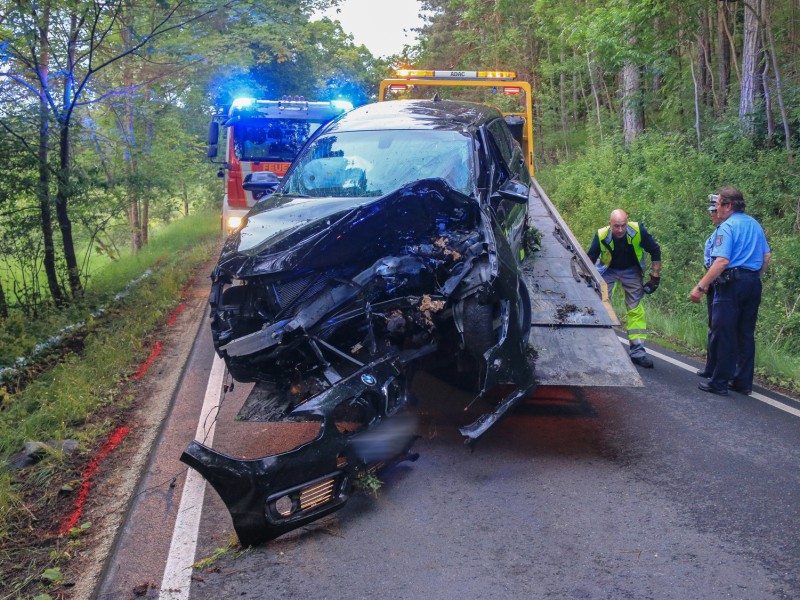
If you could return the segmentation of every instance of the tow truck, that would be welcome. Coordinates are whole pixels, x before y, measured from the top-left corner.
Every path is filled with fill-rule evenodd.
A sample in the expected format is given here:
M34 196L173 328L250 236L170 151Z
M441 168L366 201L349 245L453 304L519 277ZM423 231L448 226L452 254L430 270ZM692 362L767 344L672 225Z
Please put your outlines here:
M300 152L278 190L250 212L241 228L228 238L211 281L212 338L233 379L250 386L224 405L237 421L237 434L215 442L213 448L195 439L180 457L212 485L228 508L241 544L254 545L301 527L344 506L358 482L398 462L417 460L412 446L418 438L411 381L427 371L471 390L462 412L469 422L458 429L469 447L538 388L538 398L568 399L541 391L543 386L641 386L641 381L613 328L619 323L610 304L605 283L534 176L531 89L508 72L408 71L380 84L380 102L360 107L323 128ZM442 96L459 86L509 98L494 107L431 98L432 86L440 86ZM389 92L425 98L383 103ZM529 244L531 228L537 229L538 249Z
M242 219L254 204L276 187L305 142L319 127L353 107L348 101L310 102L298 96L273 100L240 97L234 100L228 110L215 114L209 125L207 157L214 163L219 153L220 129L225 128L224 157L218 175L224 178L224 194L222 210L222 227L228 235L241 224Z
M537 386L581 387L586 386L643 386L641 380L614 330L620 323L611 305L607 285L558 211L535 178L532 96L530 84L517 78L516 71L495 71L400 69L391 78L380 81L378 101L437 97L476 101L495 106L504 114L512 134L521 145L532 180L528 202L529 225L540 233L539 251L525 258L522 266L523 278L531 298L531 332L529 342L534 350Z

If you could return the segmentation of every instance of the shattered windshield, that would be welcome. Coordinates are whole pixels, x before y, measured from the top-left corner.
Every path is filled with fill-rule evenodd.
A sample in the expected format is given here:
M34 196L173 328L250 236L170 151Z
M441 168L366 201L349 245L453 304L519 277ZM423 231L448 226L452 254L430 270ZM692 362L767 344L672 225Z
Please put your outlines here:
M238 122L233 126L234 144L234 151L237 158L243 161L266 161L291 162L297 155L305 142L323 123L318 122L290 119L250 119Z
M282 193L324 197L377 197L390 193L407 184L422 179L443 178L451 187L467 195L472 195L474 175L470 136L454 131L380 130L376 131L346 132L320 137L298 159L295 167L285 180Z

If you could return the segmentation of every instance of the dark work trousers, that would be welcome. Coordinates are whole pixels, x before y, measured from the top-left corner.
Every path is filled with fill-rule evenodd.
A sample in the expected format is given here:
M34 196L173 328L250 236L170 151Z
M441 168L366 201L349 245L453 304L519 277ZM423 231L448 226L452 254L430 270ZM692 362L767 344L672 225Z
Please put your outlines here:
M713 303L715 294L715 286L711 284L706 294L708 321L707 346L707 352L706 363L703 371L707 374L711 375L714 371L716 363L716 353L713 348L711 339L713 307Z
M709 352L713 352L716 359L710 385L716 389L727 389L729 380L733 380L734 386L743 389L751 389L754 374L755 345L754 334L761 297L762 285L758 272L738 271L736 279L725 283L717 282L712 310L712 323L709 346Z

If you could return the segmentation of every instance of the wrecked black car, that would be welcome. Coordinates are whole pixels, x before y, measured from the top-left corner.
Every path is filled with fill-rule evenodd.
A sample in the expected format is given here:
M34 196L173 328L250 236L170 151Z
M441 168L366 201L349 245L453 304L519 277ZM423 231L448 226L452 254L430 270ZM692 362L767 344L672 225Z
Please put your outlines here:
M486 405L486 412L459 430L470 445L534 389L534 375L526 355L531 303L519 269L525 249L529 176L519 147L498 110L469 102L415 101L378 102L349 112L319 131L299 155L275 193L258 204L226 242L212 277L211 326L215 346L235 381L256 383L239 418L267 421L316 421L320 432L314 440L286 452L254 460L235 459L194 441L181 459L201 473L225 501L241 542L248 545L271 539L342 507L356 480L397 461L414 459L415 426L403 418L411 401L409 384L416 369L454 369L473 382L478 401L499 384L511 384L507 395Z

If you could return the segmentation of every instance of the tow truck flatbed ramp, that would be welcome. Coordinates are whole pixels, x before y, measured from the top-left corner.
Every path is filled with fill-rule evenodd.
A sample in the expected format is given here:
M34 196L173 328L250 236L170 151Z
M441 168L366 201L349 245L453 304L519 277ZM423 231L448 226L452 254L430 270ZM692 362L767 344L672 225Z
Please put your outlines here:
M576 386L610 386L641 387L643 384L614 328L619 322L608 299L607 286L539 184L534 180L528 203L530 223L541 232L541 249L523 262L523 279L528 287L532 305L532 324L530 341L536 353L536 376L538 385Z

